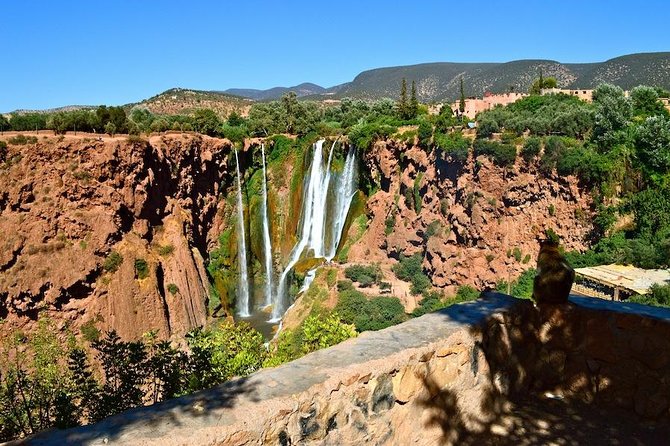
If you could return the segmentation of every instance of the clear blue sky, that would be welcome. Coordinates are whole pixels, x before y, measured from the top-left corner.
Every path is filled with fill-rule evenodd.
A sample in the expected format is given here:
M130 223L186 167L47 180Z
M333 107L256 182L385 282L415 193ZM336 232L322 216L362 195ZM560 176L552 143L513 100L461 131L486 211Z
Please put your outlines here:
M47 108L71 104L121 104L140 100L176 86L220 91L232 87L267 88L279 85L288 86L307 81L330 86L351 80L359 72L370 68L438 61L505 61L527 58L553 59L563 62L593 62L634 52L670 51L669 1L582 1L568 0L460 1L438 0L422 1L366 0L330 2L318 1L196 1L149 0L123 1L25 1L5 1L0 8L0 55L0 111L5 112L20 108Z

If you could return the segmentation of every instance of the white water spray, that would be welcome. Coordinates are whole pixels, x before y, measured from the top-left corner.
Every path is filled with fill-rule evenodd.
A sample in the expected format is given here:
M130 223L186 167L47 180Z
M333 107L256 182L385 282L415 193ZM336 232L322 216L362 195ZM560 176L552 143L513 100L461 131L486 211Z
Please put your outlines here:
M240 174L239 162L237 150L235 151L237 182L238 234L237 232L238 250L238 264L239 270L238 279L237 302L236 301L239 316L244 317L250 316L249 299L249 287L247 261L246 243L244 219L244 211L242 198Z
M334 258L340 241L352 200L357 190L357 184L355 180L355 173L356 163L355 150L351 147L347 155L342 175L337 185L337 190L335 208L335 214L331 224L331 242L330 249L325 257L329 263Z
M263 218L264 259L266 277L265 288L265 299L264 306L268 306L272 304L273 281L272 260L272 253L270 233L269 229L268 206L268 200L267 177L264 144L261 145L263 168L263 204L262 208Z
M283 315L287 306L288 295L287 290L287 279L290 272L303 255L315 258L325 258L328 262L334 258L339 242L353 195L356 189L354 174L355 166L355 150L350 150L346 160L344 169L337 180L334 201L334 206L329 206L328 194L331 183L331 165L335 141L331 147L327 161L324 167L323 158L323 146L324 140L319 140L314 146L312 161L307 179L305 192L303 194L303 205L301 217L300 236L289 257L288 262L280 277L277 291L274 297L272 317L271 322L279 321ZM303 288L314 280L315 272L314 269L307 274ZM327 221L333 226L327 232Z

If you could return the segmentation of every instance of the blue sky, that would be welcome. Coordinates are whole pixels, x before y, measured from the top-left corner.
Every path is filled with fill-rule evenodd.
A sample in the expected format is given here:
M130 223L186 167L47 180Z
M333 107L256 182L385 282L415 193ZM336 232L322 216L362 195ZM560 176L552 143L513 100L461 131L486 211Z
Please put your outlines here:
M0 38L3 62L0 66L0 112L23 108L46 108L72 104L121 104L140 100L176 86L209 90L222 90L233 87L267 88L279 85L288 86L307 81L330 86L351 80L357 73L370 68L438 61L477 62L537 58L571 62L600 61L628 53L670 50L667 19L670 15L670 2L663 0L645 1L488 1L458 2L446 0L414 1L245 1L64 1L6 1L0 9Z

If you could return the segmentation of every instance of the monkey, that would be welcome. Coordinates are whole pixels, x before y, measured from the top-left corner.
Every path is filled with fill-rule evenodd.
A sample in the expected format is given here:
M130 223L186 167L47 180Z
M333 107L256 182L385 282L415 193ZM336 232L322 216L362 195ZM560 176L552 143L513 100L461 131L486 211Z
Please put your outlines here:
M566 303L575 277L575 271L567 262L565 258L559 251L559 244L557 240L550 238L540 241L540 250L537 262L537 272L535 277L532 296L537 304L557 304Z

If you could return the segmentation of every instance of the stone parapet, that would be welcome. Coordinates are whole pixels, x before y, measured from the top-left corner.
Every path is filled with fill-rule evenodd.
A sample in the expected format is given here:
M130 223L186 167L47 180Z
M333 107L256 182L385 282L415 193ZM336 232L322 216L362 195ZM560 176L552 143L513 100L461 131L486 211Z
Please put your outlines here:
M368 332L333 347L318 351L292 362L231 381L216 388L166 402L125 412L93 425L68 430L43 433L26 441L30 445L88 444L149 445L356 444L448 444L490 436L505 430L501 415L509 412L511 399L519 395L551 393L552 398L628 410L634 418L668 419L668 382L670 358L670 310L572 297L569 304L535 307L532 302L494 293L485 293L478 301L454 306L377 332Z

